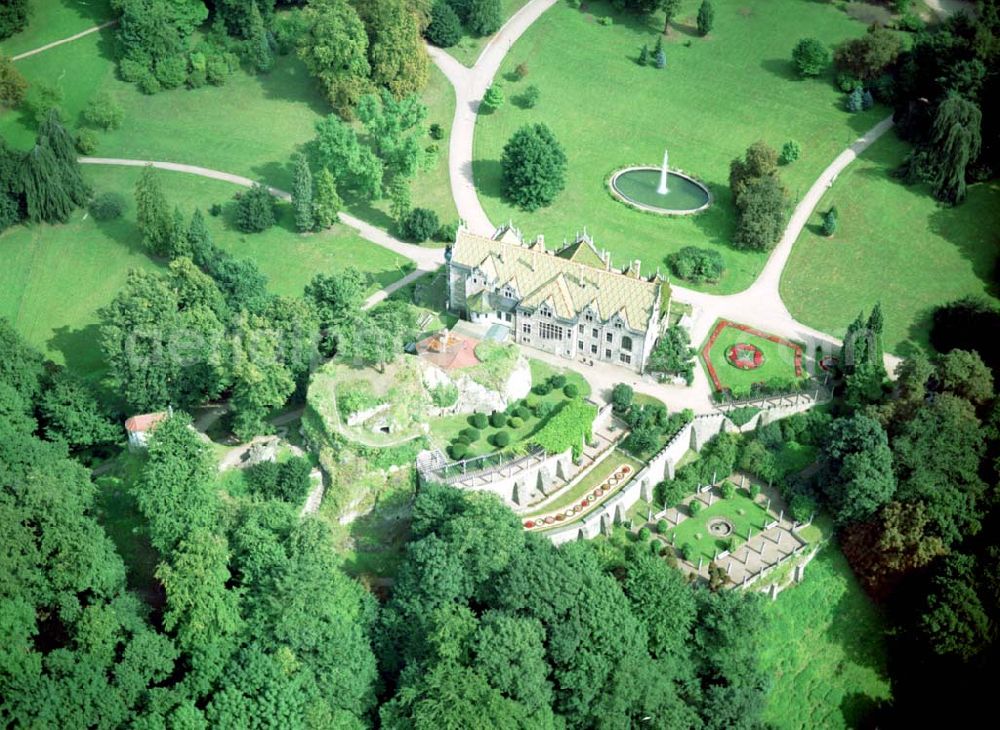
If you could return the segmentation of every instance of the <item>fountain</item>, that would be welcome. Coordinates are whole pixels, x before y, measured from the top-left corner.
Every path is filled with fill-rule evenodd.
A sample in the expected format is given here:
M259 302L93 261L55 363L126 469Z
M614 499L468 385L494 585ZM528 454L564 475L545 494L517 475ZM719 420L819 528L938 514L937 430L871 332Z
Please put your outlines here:
M712 197L706 186L687 175L678 171L669 169L669 155L665 148L661 167L638 166L622 169L612 175L609 184L613 196L639 209L666 215L687 215L705 210L712 203Z
M660 195L667 195L669 191L668 186L668 150L665 148L663 161L657 193Z

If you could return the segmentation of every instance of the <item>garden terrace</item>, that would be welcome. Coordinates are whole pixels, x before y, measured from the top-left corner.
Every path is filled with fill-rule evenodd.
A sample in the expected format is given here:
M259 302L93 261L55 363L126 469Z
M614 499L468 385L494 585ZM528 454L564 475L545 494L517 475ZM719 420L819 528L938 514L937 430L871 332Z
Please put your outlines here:
M701 359L716 392L728 391L733 397L744 397L751 394L753 388L761 384L769 385L768 389L793 390L805 375L803 364L803 347L784 338L745 325L719 319L714 326L700 352Z

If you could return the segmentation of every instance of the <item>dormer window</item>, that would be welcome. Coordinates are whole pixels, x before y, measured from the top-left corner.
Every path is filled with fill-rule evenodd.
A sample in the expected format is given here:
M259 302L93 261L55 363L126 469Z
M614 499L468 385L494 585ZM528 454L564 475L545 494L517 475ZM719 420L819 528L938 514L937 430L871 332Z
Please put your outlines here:
M614 323L614 327L617 329L622 329L623 325L623 323L621 319L617 319Z
M588 322L593 322L595 318L593 312L592 312L588 310L585 314L585 320Z
M549 307L543 305L539 311L540 315L547 318L552 318L552 312Z

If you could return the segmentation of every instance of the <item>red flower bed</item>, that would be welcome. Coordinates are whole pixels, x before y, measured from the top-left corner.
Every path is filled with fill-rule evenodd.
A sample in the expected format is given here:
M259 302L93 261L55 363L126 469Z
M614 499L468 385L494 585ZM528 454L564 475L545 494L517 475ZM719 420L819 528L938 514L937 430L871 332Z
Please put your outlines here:
M762 351L754 345L747 343L738 343L729 348L726 354L726 357L730 364L742 370L752 370L760 367L763 363L764 359Z
M705 344L701 352L702 357L714 387L718 391L722 391L723 387L716 371L710 359L710 352L716 341L726 327L732 327L749 334L763 338L776 344L786 346L792 349L794 353L794 364L796 377L801 377L803 372L802 367L802 348L788 340L769 333L764 332L750 326L732 322L727 320L719 320Z

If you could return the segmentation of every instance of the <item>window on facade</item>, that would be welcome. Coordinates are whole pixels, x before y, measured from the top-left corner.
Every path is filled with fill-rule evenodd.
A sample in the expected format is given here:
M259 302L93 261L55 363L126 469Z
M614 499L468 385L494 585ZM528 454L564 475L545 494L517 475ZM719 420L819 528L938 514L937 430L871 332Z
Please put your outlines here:
M587 312L585 316L586 321L589 322L593 322L594 320L594 316L591 312Z
M541 316L549 318L553 315L552 314L551 310L546 307L542 307L539 312Z
M580 324L582 325L579 325L579 332L582 334L584 331L584 325Z
M605 352L605 358L610 360L612 353L611 349L606 349Z
M597 354L598 350L598 346L596 344L592 344L590 350L592 355L593 354Z
M527 335L531 335L531 324L529 323L523 323L522 326L522 332Z
M632 338L627 336L623 336L621 342L621 349L628 351L632 351Z
M497 312L496 314L498 319L502 319L503 315L503 313L501 310L497 310Z
M631 360L631 355L625 353L621 353L620 358L621 362L626 364L630 364Z
M616 320L614 324L615 328L620 330L623 326L623 322L620 320Z
M578 349L583 350L584 344L581 340L578 340Z
M505 312L505 319L507 322L511 322L512 321L512 317L511 313L507 312L506 314Z
M563 328L557 325L546 323L540 323L539 328L539 332L541 339L546 340L563 339Z
M606 341L610 344L613 340L613 334L609 332L610 333L606 333Z
M599 331L597 328L593 328L592 331L592 337L597 338L599 335Z

